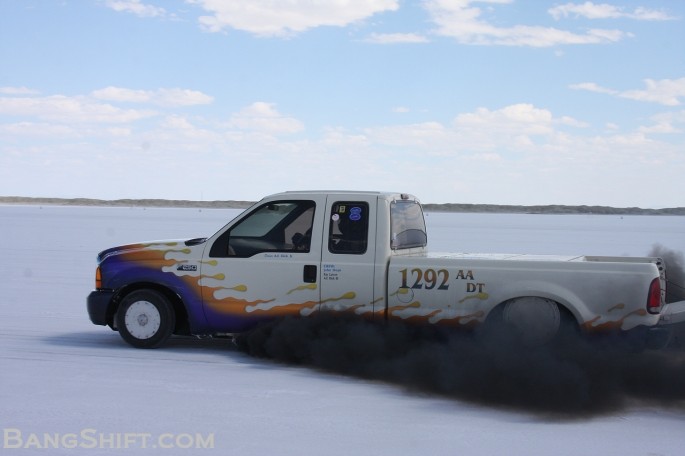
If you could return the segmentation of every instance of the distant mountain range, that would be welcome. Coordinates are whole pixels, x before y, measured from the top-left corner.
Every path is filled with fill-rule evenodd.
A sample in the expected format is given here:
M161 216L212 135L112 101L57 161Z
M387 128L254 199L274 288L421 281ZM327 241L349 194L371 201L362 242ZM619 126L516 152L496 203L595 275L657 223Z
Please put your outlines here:
M424 204L424 209L428 212L494 213L549 214L594 214L617 215L685 215L685 207L681 207L657 209L646 209L635 207L619 208L604 206L597 206L537 205L531 206L509 205L475 204L446 203L444 204ZM75 206L134 207L168 207L191 208L236 208L243 209L248 207L255 202L230 200L220 201L198 201L155 199L129 199L107 200L80 198L67 199L61 198L42 198L7 196L0 196L0 204L58 205Z
M199 201L177 200L155 199L127 199L107 200L83 198L75 198L71 199L59 198L50 198L18 197L12 196L6 197L0 196L0 204L18 204L41 205L87 206L118 207L167 207L190 208L246 208L255 203L247 201Z
M591 206L581 205L577 206L557 205L540 205L528 206L506 205L476 204L460 204L448 203L446 204L424 204L424 209L429 212L453 212L476 213L514 213L537 214L593 214L616 215L685 215L685 207L668 208L658 209L646 209L635 207L619 208L604 206Z

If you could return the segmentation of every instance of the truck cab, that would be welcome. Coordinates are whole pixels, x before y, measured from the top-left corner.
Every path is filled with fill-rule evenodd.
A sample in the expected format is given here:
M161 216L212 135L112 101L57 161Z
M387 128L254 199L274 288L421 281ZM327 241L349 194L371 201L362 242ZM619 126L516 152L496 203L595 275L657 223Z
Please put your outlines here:
M385 307L388 260L393 253L419 251L426 246L425 224L420 204L413 196L376 193L335 192L329 193L300 193L293 192L275 195L263 200L206 241L203 257L198 269L206 318L212 330L233 332L247 329L265 318L289 315L307 315L320 310L349 310L359 314L384 313ZM377 216L378 211L391 214L391 218Z

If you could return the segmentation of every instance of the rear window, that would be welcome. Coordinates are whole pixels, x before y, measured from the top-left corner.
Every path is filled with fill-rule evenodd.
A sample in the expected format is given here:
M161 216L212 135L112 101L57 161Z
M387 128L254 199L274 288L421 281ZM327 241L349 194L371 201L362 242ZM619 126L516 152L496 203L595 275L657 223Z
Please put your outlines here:
M426 246L427 239L425 223L421 206L418 202L414 201L399 200L391 203L391 249L403 249Z

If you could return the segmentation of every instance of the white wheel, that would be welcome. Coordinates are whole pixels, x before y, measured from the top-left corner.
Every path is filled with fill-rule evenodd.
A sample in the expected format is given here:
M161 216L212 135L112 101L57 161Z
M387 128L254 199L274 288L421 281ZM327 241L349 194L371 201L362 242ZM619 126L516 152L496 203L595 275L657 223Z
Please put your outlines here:
M161 324L161 315L155 306L150 301L136 301L129 306L124 315L124 320L127 331L137 339L148 339L154 336L158 331Z
M561 325L561 315L557 303L551 300L538 297L523 297L512 300L506 303L502 315L504 322L513 327L527 345L542 345L552 340L559 332Z
M175 324L175 314L169 301L163 294L153 290L142 289L132 292L124 297L119 307L116 318L118 329L122 338L136 348L153 348L162 344L172 334Z

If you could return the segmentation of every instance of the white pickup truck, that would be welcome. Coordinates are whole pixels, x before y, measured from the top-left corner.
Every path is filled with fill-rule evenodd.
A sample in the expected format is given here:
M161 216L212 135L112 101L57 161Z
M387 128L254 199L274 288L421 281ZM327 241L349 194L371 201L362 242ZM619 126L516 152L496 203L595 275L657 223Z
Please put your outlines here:
M685 302L665 304L665 268L659 258L515 255L511 254L433 254L426 252L427 236L422 207L413 195L375 192L289 192L272 195L255 204L209 238L141 243L106 249L97 256L96 289L88 296L87 307L91 322L118 330L125 341L138 348L159 347L171 334L226 335L245 331L264 321L287 316L307 316L324 311L346 312L373 319L400 319L408 322L470 328L495 320L510 323L537 344L551 340L565 324L572 324L582 332L621 332L646 341L664 339L670 325L685 321Z

